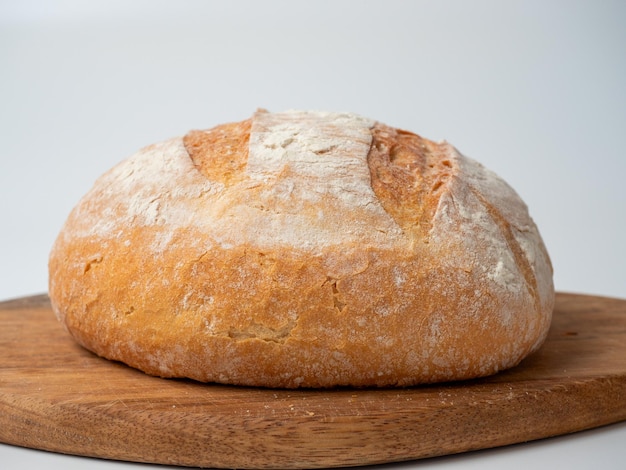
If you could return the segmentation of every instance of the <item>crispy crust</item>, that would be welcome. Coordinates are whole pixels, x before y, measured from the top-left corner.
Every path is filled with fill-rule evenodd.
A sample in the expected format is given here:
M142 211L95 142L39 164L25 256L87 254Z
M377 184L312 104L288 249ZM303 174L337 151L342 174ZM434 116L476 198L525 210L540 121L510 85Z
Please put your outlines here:
M251 119L242 122L223 124L208 130L192 130L183 137L183 142L196 168L209 179L226 184L230 184L240 179L242 171L247 162L248 154L248 146L250 134Z
M323 114L258 114L251 120L198 132L146 148L102 177L70 215L50 255L50 296L57 316L80 344L104 357L121 361L154 375L233 384L273 387L400 386L484 376L515 365L542 344L549 326L554 298L552 270L545 247L523 203L504 182L445 143L440 144L376 123ZM299 175L295 164L281 170L276 180L252 183L246 171L260 134L277 128L279 122L314 125L337 142L344 127L352 124L359 134L371 137L362 141L369 184L382 209L355 206L353 214L340 210L353 199L338 203L329 193L307 206L300 205L298 214L271 213L285 197L272 188L272 199L263 191L294 180L305 186L312 177ZM262 232L292 221L298 231L298 216L311 221L298 236L313 236L343 218L347 233L338 233L335 241L308 243L278 237L275 243L266 242ZM317 218L315 210L329 209L327 217ZM322 155L336 144L316 147ZM372 226L372 235L358 232L364 226ZM150 170L170 182L149 178Z

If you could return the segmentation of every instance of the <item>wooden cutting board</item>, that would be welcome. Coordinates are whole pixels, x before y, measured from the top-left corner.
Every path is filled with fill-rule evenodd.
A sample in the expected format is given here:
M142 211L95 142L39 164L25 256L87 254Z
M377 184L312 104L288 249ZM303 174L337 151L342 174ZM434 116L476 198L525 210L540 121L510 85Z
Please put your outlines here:
M578 431L626 419L626 300L558 293L553 324L545 347L514 369L486 379L406 389L351 389L294 391L232 387L150 377L121 364L101 359L76 345L57 322L44 295L0 303L0 442L65 453L151 463L234 468L310 468L352 466L408 460L505 445Z

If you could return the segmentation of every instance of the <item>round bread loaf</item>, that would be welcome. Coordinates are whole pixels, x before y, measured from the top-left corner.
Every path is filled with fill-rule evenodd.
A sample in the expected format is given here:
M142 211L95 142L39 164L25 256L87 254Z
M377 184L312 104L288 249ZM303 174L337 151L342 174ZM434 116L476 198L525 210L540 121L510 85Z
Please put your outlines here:
M196 132L144 148L103 175L72 212L52 248L49 265L49 293L56 315L79 344L99 355L162 377L185 377L201 381L269 387L403 386L486 376L515 365L542 345L549 327L554 299L552 269L546 249L524 203L502 179L445 143L439 143L351 114L294 111L274 113L260 110L251 119Z

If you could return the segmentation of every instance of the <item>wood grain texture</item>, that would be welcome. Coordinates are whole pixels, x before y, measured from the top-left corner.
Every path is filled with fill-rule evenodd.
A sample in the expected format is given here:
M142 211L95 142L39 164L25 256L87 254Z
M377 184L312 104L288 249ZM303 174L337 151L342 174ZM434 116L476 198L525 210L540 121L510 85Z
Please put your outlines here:
M0 442L72 454L151 463L233 468L310 468L352 466L409 460L499 446L588 429L626 419L626 300L568 294L558 294L553 324L546 345L518 367L489 378L464 382L402 389L277 390L209 385L182 380L168 380L151 377L118 363L106 361L77 346L54 318L46 295L0 303Z

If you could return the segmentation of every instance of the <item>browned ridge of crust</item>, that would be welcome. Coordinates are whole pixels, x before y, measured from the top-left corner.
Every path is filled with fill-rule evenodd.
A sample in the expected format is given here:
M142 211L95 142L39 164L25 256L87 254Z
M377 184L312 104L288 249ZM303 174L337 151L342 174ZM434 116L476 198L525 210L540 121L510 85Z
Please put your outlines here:
M442 154L439 145L410 132L397 129L378 123L372 128L372 145L367 159L370 170L372 187L383 207L406 232L424 235L430 230L432 222L439 200L448 180L455 170L453 161Z
M239 180L248 158L248 146L252 119L219 125L208 130L192 130L183 137L183 143L196 168L210 180L226 184L233 183Z

